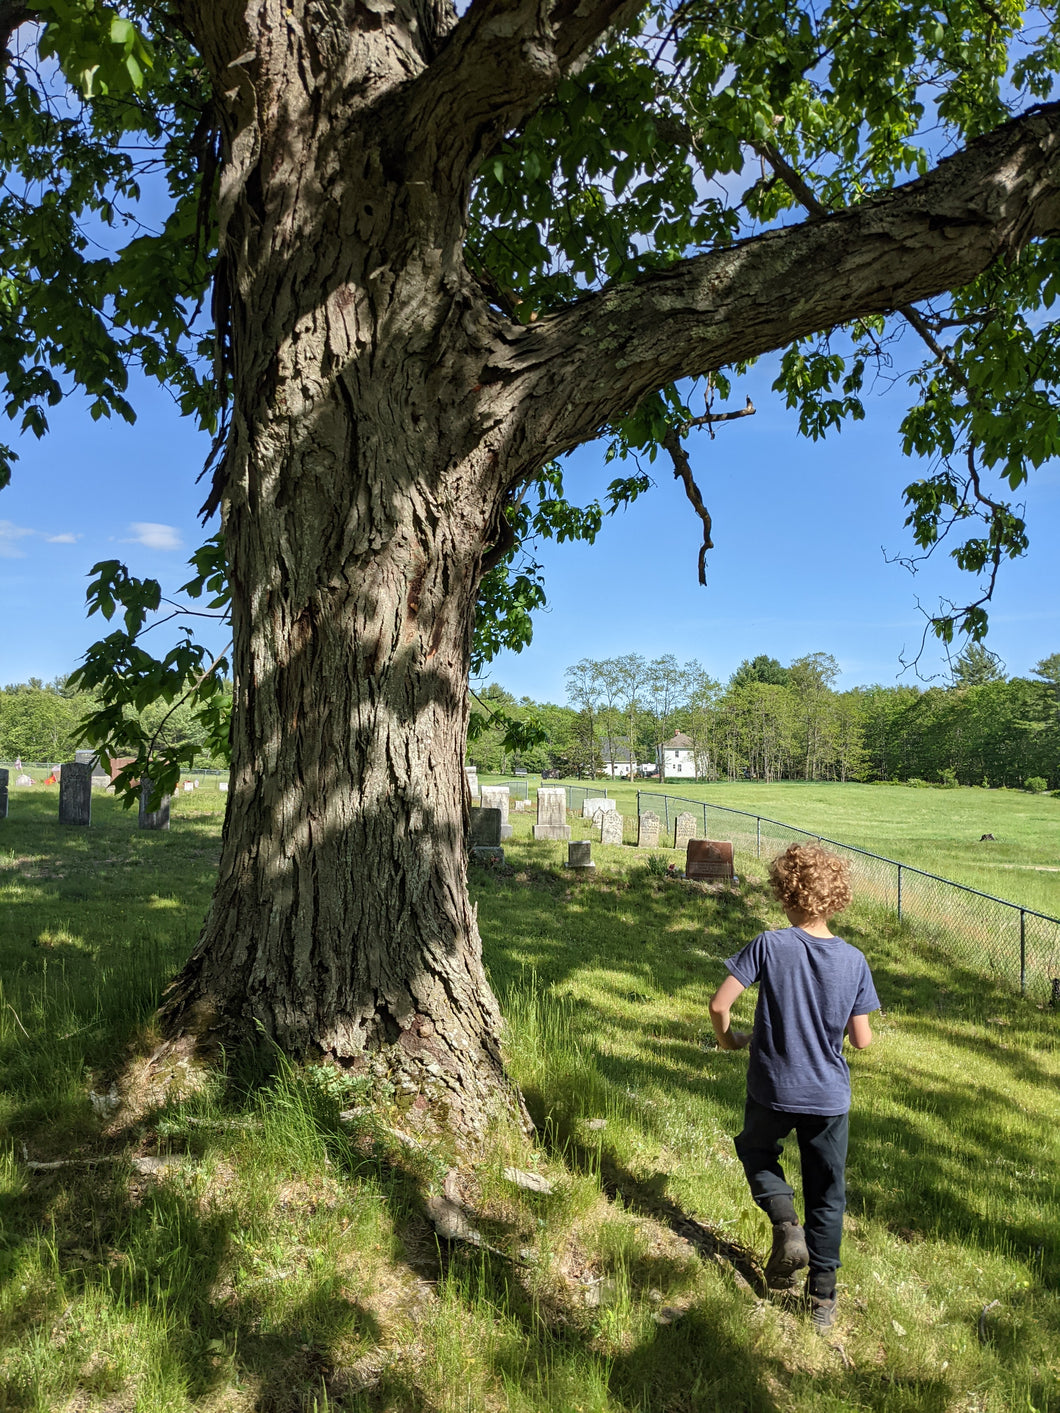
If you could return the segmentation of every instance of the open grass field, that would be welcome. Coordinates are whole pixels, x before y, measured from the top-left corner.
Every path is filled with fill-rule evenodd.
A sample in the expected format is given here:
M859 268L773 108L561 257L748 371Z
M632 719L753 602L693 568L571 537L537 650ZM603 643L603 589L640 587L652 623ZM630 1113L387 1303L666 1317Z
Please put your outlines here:
M1060 1016L952 964L882 908L854 907L841 930L868 954L885 1008L872 1049L851 1057L854 1085L847 1231L835 1336L815 1338L799 1311L761 1294L767 1224L748 1201L730 1141L740 1122L746 1059L709 1044L708 1000L730 953L779 914L758 883L715 894L660 875L641 852L595 847L596 874L569 874L563 845L530 841L528 818L517 817L504 868L470 870L488 966L509 1023L506 1052L539 1128L533 1144L504 1131L456 1183L484 1245L437 1242L424 1205L441 1187L452 1155L395 1138L403 1114L329 1069L292 1069L270 1056L231 1057L225 1071L203 1077L178 1066L149 1078L153 1006L191 944L209 895L223 799L205 789L177 799L169 835L145 835L108 797L96 795L91 830L58 830L53 791L16 792L0 832L0 1411L239 1413L467 1413L664 1413L877 1410L941 1413L1060 1413ZM548 1177L551 1193L519 1190L501 1176L506 1163ZM369 1097L377 1107L346 1122L338 1117ZM751 1020L746 996L733 1023Z

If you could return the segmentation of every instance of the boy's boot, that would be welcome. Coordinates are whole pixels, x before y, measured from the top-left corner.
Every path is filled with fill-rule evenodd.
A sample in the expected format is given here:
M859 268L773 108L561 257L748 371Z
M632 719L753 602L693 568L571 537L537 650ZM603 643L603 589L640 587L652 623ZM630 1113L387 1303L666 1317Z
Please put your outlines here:
M811 1322L815 1331L823 1333L833 1325L836 1317L837 1300L835 1270L829 1271L812 1271L808 1277L806 1289L810 1307Z
M773 1239L771 1252L765 1267L766 1285L773 1290L787 1290L797 1285L797 1272L806 1267L809 1260L804 1231L799 1221L791 1198L785 1195L768 1198L760 1204L773 1224Z

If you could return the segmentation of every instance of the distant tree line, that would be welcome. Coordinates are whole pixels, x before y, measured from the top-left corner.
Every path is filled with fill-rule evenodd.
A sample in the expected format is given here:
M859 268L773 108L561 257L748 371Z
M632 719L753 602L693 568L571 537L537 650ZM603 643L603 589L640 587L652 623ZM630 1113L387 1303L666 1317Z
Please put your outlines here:
M955 660L947 686L874 686L835 691L839 665L829 653L813 653L784 665L765 654L744 661L724 686L696 660L681 663L671 654L650 661L636 654L606 660L583 659L566 670L567 703L560 705L516 698L494 683L480 694L481 707L506 726L512 719L538 725L538 745L511 749L511 730L484 728L469 746L469 758L482 769L500 771L520 768L584 778L620 773L632 753L637 768L656 763L658 745L680 731L692 743L701 779L904 781L1037 789L1060 789L1060 652L1040 660L1030 678L1007 677L996 656L974 643Z
M0 760L40 763L59 763L73 759L73 753L85 744L80 722L97 704L92 694L72 689L64 676L47 683L37 678L0 688ZM182 703L155 702L138 713L127 707L127 716L152 734L157 731L173 742L186 745L195 751L195 762L202 767L211 763L206 744L206 728L191 707Z

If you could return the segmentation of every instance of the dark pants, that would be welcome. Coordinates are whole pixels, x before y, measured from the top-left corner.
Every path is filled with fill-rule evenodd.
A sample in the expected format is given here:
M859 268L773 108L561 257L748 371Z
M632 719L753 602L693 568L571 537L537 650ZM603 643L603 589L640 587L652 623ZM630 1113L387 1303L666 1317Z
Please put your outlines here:
M771 1199L791 1199L793 1193L778 1162L783 1149L780 1141L795 1129L800 1152L805 1212L804 1226L811 1273L838 1268L845 1199L845 1167L848 1139L848 1114L821 1116L770 1110L747 1096L743 1131L735 1138L735 1148L744 1168L754 1201L770 1216Z

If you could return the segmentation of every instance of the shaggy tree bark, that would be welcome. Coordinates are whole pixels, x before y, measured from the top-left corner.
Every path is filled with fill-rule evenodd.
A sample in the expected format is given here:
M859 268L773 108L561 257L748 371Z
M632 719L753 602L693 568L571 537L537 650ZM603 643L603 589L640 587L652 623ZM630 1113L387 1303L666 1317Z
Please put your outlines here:
M358 1064L377 1054L398 1082L472 1134L508 1094L497 1042L499 1015L483 973L475 917L466 894L463 759L469 651L477 586L509 492L551 456L582 441L664 382L779 347L797 335L953 288L1032 236L1060 228L1057 108L1043 109L977 143L921 180L857 208L697 257L523 327L496 312L462 261L468 193L479 161L632 6L625 0L477 0L459 21L445 0L182 0L179 11L212 76L224 139L216 309L233 385L233 429L216 485L232 573L236 692L232 777L219 882L201 941L165 1003L169 1033L217 1034L230 1044L262 1030L290 1052Z

